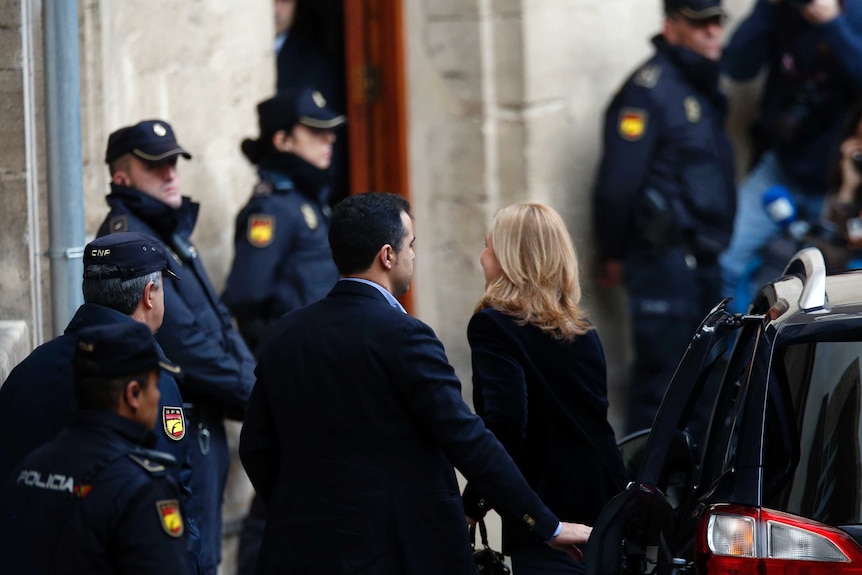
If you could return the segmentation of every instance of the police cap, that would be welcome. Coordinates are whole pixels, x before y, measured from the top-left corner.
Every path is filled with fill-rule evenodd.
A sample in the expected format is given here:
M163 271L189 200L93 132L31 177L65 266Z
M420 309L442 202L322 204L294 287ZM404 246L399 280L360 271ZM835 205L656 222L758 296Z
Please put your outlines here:
M179 279L167 266L167 260L164 248L158 240L137 232L120 232L96 238L85 247L83 258L84 279L120 279L124 281L149 274L157 271L161 271Z
M343 124L345 120L344 116L327 107L326 101L320 92L310 88L296 88L281 92L276 96L258 104L259 125L261 136L266 137L271 135L280 130L290 131L298 123L314 129L332 129Z
M88 377L108 379L131 376L158 369L161 367L177 374L179 368L161 359L160 355L150 329L142 323L134 321L114 324L87 327L80 330L73 360L73 367L76 377Z
M718 17L725 17L726 13L721 6L721 0L664 0L664 6L665 12L667 15L678 13L689 19L696 20Z
M191 159L191 155L178 144L172 128L169 123L159 120L146 120L134 125L118 129L109 136L105 158L106 163L110 164L122 156L130 153L149 163L157 163L181 155L187 159Z

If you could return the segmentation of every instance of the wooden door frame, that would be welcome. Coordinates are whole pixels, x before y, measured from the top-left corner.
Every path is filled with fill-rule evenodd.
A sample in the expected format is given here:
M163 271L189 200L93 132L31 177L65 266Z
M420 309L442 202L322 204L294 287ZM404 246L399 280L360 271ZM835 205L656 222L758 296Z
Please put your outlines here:
M345 63L351 193L374 191L387 191L397 193L410 200L407 130L406 72L404 43L403 0L344 0ZM409 291L401 300L409 312L413 304Z

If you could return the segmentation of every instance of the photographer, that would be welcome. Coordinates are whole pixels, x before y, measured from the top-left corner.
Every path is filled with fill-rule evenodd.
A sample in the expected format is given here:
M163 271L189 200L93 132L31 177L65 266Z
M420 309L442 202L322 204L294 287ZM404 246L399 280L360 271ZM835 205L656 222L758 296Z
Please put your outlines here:
M762 210L761 201L764 191L776 185L786 186L804 218L818 218L828 187L828 167L831 155L838 146L843 119L862 89L862 2L850 0L758 0L751 15L740 24L724 51L722 61L723 71L737 82L752 79L765 67L767 76L760 104L761 111L758 134L762 152L753 169L738 189L738 207L731 244L720 258L724 294L736 296L737 305L744 305L750 295L748 286L740 285L744 275L761 248L780 231Z
M840 270L857 267L853 260L858 259L862 250L862 195L859 190L862 185L862 99L853 108L847 117L837 157L830 173L830 192L824 214L825 224L835 228L840 242L812 241L823 253L829 270Z

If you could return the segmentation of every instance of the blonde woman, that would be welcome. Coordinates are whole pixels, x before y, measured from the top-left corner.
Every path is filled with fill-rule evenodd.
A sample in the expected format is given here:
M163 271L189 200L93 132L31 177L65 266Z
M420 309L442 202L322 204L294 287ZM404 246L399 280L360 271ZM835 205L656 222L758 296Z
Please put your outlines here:
M505 447L535 491L554 513L566 520L592 524L606 501L624 487L625 475L613 432L607 421L606 365L600 340L579 304L581 295L576 254L569 234L559 214L548 206L536 203L520 203L501 209L494 218L480 260L487 283L468 328L468 338L471 345L475 409ZM520 525L520 519L503 516L503 552L512 557L513 574L582 573L584 566L563 553L548 546ZM463 498L467 517L478 520L496 502L485 500L479 486L472 483L466 487Z

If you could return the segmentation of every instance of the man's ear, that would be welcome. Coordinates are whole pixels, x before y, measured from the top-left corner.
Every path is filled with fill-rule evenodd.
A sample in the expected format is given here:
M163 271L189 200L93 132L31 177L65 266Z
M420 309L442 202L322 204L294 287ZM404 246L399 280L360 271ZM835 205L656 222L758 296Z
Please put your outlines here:
M151 280L145 287L142 295L141 300L146 310L151 310L155 307L153 294L155 290L155 283Z
M390 244L385 244L381 249L379 253L381 264L385 269L390 270L393 266L395 257L395 253Z
M125 401L134 411L140 406L140 400L139 398L142 388L140 384L137 380L133 380L127 384L124 391Z
M126 171L122 170L116 170L113 175L111 179L112 183L124 186L131 186L132 184L131 179L129 175Z

